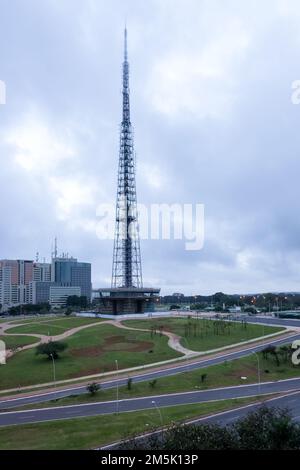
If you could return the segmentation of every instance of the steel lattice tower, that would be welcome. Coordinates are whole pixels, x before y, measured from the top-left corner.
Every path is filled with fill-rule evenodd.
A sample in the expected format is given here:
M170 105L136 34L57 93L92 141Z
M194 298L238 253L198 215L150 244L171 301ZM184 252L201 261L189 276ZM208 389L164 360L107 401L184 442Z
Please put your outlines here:
M129 66L127 52L127 30L125 27L124 36L123 86L122 92L123 101L122 119L120 137L120 145L118 175L118 183L116 209L116 220L113 256L112 279L112 287L142 287L142 275L138 221L136 191L135 172L135 161L133 139L133 131L130 119Z

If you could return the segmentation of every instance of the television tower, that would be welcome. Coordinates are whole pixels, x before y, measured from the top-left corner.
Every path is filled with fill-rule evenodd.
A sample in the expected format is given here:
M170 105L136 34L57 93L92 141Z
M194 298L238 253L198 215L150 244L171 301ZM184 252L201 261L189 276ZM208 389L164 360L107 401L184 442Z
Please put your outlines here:
M133 139L133 131L130 119L129 66L127 48L127 30L125 26L124 35L124 50L122 100L123 100L119 158L117 198L116 207L116 216L115 235L113 253L112 280L111 288L132 288L143 288L142 277L140 246L137 207L135 171L135 161Z

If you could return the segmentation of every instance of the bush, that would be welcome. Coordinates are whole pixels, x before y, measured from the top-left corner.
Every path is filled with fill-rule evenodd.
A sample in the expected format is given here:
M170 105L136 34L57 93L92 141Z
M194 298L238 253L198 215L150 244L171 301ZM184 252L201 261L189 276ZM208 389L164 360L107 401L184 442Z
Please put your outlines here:
M93 396L99 391L101 387L99 386L101 385L94 382L92 383L87 385L86 390L87 388L88 394L89 392L91 396Z
M154 389L157 383L157 379L155 379L149 382L149 384L150 388Z
M206 424L188 425L176 424L170 427L166 430L146 438L137 440L133 439L122 444L119 448L128 450L135 449L151 450L176 451L180 442L180 451L219 450L281 450L300 449L300 425L294 421L287 410L278 408L272 408L265 406L261 406L258 410L251 412L245 417L240 419L235 423L226 427L216 424Z
M36 349L36 355L47 355L50 360L53 359L58 359L60 353L67 349L68 345L66 343L54 341L51 341L47 343L42 343L37 346Z

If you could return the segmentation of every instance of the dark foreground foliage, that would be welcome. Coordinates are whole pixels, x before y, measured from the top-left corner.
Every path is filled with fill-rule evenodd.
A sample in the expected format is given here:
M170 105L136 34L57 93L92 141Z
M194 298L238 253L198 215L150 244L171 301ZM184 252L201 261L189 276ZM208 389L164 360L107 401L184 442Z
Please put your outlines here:
M118 449L169 450L183 451L194 450L281 450L300 449L300 425L292 420L292 417L287 409L273 408L262 405L259 409L250 413L245 417L240 419L233 424L228 426L223 426L216 424L193 424L195 425L174 424L164 431L160 432L148 437L138 439L134 438L122 444Z

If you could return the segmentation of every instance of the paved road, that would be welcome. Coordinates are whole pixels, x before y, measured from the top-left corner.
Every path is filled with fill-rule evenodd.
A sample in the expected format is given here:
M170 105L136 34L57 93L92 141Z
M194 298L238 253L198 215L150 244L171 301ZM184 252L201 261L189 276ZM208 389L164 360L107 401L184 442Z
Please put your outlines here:
M262 345L256 346L247 345L242 351L234 352L225 352L214 358L204 360L200 358L192 363L182 363L176 366L164 366L159 370L151 372L141 373L133 377L133 382L139 382L157 379L161 377L171 376L183 372L190 371L209 366L222 363L222 362L239 358L246 356L254 352L262 350L267 344L273 344L278 346L283 344L290 343L296 339L300 339L300 334L297 334L289 338L269 340ZM56 392L48 392L26 397L21 397L8 400L4 400L0 401L0 411L19 406L36 403L39 403L76 394L77 395L86 393L86 386L70 386ZM114 388L117 384L120 386L127 384L127 378L118 379L120 380L113 379L101 384L102 389ZM254 318L249 317L250 321ZM298 320L290 320L293 322ZM285 322L288 320L282 320Z
M238 317L237 319L245 320L250 323L259 323L275 325L281 326L285 326L296 327L300 328L300 319L283 319L268 317L264 317L246 316L248 317L242 316L244 317Z
M217 413L210 416L204 417L191 421L191 424L201 424L205 423L210 424L218 424L223 426L232 424L239 419L245 417L250 412L257 410L261 405L260 401L257 403L243 406L235 409ZM288 395L274 398L264 401L264 405L270 407L274 407L287 408L293 417L293 420L300 423L300 392L292 392ZM97 450L101 449L110 450L117 450L119 447L119 442L101 447ZM141 444L145 438L144 435L136 438ZM160 434L160 430L153 433L156 434Z
M121 412L142 410L146 409L161 408L169 406L188 404L192 404L216 400L246 397L262 394L275 393L300 390L300 378L275 382L263 383L259 386L258 384L230 387L165 395L127 399L118 401L103 402L47 408L34 409L23 411L11 411L0 413L0 426L16 424L21 424L82 417L94 416L114 413L118 410Z

